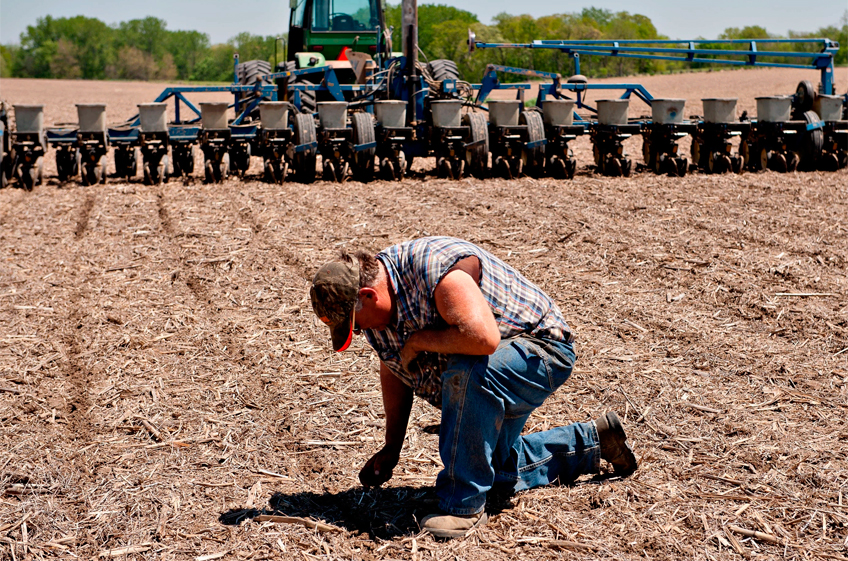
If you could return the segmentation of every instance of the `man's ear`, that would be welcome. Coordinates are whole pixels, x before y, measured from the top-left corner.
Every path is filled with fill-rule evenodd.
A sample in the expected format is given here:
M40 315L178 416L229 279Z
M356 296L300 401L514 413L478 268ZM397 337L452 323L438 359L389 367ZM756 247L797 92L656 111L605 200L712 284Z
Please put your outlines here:
M373 288L369 287L364 287L359 289L359 297L367 299L376 299L377 295L377 291Z

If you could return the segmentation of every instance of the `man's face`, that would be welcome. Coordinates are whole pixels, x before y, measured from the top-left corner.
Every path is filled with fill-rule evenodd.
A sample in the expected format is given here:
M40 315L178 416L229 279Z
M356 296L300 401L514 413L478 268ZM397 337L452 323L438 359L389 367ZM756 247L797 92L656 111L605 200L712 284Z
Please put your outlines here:
M388 327L391 316L391 308L385 311L383 304L373 289L361 289L358 298L358 304L355 314L354 332L358 334L364 329L370 329L381 331Z

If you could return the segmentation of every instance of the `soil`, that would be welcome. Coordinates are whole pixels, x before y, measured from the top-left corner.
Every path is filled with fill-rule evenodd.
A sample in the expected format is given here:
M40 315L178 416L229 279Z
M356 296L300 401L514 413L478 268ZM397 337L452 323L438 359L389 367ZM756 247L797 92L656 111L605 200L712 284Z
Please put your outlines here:
M135 559L631 559L848 559L848 172L825 173L659 176L648 173L613 179L592 174L587 138L575 150L581 166L574 180L441 180L425 173L434 163L418 160L415 174L401 182L360 182L270 185L260 181L256 160L247 177L207 186L197 180L145 187L138 179L86 188L75 182L59 186L48 158L48 182L31 192L11 188L0 193L0 559L125 557ZM578 360L571 380L530 417L527 432L595 418L610 408L619 413L641 464L629 478L589 478L489 500L490 522L465 538L442 543L419 533L418 520L435 509L432 486L438 471L438 410L416 400L402 457L389 484L370 492L359 485L357 471L383 441L377 358L359 338L346 353L332 353L326 328L312 313L307 290L315 270L343 250L377 250L405 240L435 234L468 238L516 267L555 299L575 332ZM46 123L74 119L74 102L108 101L110 119L129 116L135 104L153 100L162 84L3 80L3 95L10 103L45 103ZM646 77L652 94L699 98L734 93L744 110L756 95L789 94L810 72L777 70ZM261 513L288 518L260 522Z

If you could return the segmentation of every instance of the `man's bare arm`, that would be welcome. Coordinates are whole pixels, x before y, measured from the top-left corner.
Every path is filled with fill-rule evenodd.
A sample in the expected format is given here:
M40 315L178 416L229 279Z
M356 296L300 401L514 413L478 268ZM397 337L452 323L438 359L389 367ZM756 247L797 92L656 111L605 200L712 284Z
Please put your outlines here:
M494 353L500 341L501 335L496 321L489 305L478 286L479 272L479 261L472 257L473 261L463 260L446 275L435 289L434 294L437 310L449 327L441 330L431 329L420 330L409 337L401 354L405 366L422 351L427 351L446 354L487 355Z
M413 391L393 374L387 366L380 362L380 377L386 424L385 445L365 465L360 472L359 477L362 484L369 487L378 486L392 478L393 469L397 464L402 449L413 400Z
M385 364L380 362L380 376L383 402L386 421L386 446L395 449L399 452L402 448L413 401L413 391L396 376L391 371Z

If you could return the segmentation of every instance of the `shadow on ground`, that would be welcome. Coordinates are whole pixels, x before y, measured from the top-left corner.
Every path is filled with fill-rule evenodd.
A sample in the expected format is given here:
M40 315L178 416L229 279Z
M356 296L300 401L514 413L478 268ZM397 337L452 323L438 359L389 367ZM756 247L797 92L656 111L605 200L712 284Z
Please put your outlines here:
M372 539L388 540L398 536L415 535L420 531L419 521L425 516L437 511L438 500L432 487L418 487L402 486L367 490L361 487L354 488L338 493L322 493L305 492L290 494L277 493L272 496L267 509L234 509L221 514L219 521L224 524L235 525L263 514L268 514L308 518L342 528L350 532L367 534ZM487 511L491 513L497 513L512 506L509 497L490 498Z

